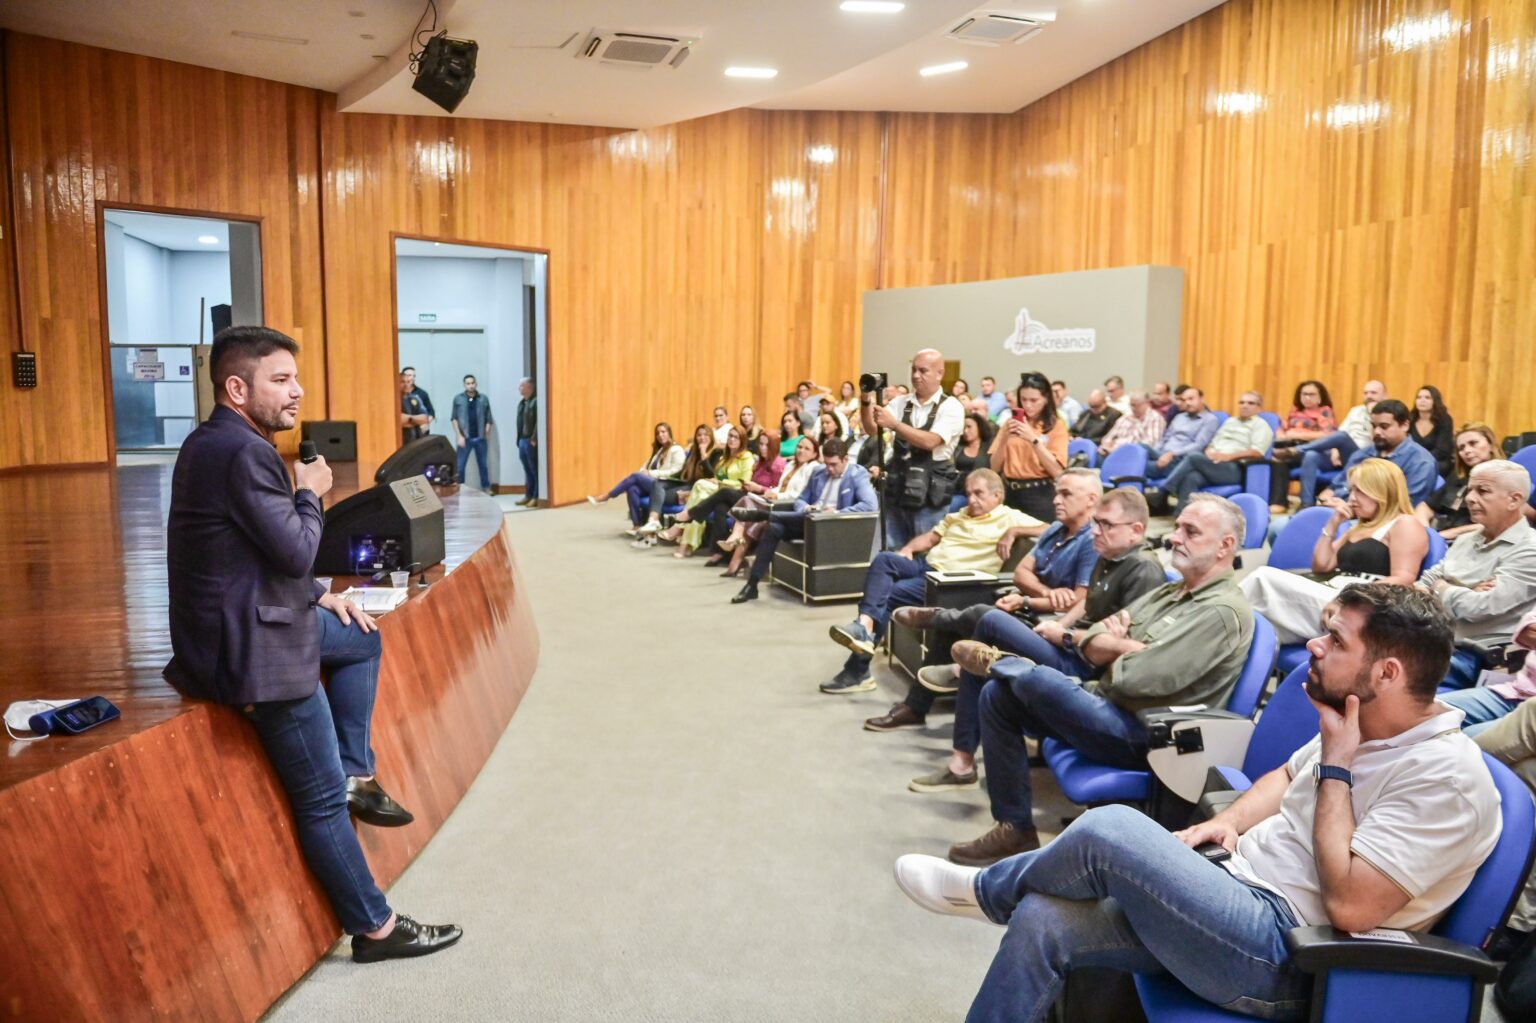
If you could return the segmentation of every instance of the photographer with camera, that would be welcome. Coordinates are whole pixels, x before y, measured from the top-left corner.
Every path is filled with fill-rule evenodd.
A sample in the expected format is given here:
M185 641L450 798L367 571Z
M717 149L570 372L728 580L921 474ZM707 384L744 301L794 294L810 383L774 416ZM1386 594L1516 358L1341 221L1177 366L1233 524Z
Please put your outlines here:
M882 374L864 374L861 378L861 424L866 435L874 438L877 428L891 431L895 437L884 475L883 499L884 547L901 550L914 538L929 532L944 517L957 488L958 475L952 458L964 424L964 408L958 400L942 392L943 356L937 350L925 349L913 356L910 373L912 394L899 395L884 406L876 402L887 386Z

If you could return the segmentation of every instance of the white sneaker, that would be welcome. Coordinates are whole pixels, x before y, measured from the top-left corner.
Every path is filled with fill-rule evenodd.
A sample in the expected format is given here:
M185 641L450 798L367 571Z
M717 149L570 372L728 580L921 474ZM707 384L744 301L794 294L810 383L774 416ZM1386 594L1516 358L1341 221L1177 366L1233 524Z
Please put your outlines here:
M633 538L638 537L639 533L637 527L631 527L623 530L623 535Z
M659 520L649 520L637 530L642 535L653 535L662 531L664 527L661 524Z
M960 916L985 922L991 922L982 911L976 899L974 884L981 868L961 866L937 857L917 854L907 854L898 858L894 866L894 876L899 888L921 907L936 914Z
M636 549L644 549L656 546L657 541L654 535L647 536L643 535L631 542L630 547Z
M599 504L597 497L590 495L586 497L586 501L591 505L595 506Z

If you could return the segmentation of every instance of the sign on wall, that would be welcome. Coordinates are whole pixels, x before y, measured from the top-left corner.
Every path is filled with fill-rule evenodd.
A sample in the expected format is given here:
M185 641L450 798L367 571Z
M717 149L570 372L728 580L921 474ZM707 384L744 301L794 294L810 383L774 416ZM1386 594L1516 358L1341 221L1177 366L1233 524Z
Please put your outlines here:
M1096 332L1094 328L1051 329L1030 317L1027 308L1021 308L1015 322L1014 331L1004 340L1003 347L1017 355L1026 355L1040 353L1064 354L1089 353L1095 350Z

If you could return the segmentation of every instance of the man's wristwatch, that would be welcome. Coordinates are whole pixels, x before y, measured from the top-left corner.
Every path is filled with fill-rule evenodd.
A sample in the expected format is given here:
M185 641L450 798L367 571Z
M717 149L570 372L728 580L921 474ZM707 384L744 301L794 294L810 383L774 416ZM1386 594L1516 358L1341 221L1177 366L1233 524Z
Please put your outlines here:
M1324 780L1338 780L1344 782L1351 790L1353 786L1352 772L1342 767L1319 763L1314 765L1312 772L1315 787L1319 786Z

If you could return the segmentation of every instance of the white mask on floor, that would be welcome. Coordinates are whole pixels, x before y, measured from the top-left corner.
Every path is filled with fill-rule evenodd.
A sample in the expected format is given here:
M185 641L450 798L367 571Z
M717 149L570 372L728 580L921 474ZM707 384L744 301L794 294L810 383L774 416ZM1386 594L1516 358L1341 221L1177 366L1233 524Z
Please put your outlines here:
M4 711L4 721L6 730L12 739L19 741L31 741L47 738L48 733L21 735L17 732L30 732L30 718L51 709L60 708L79 701L75 698L63 700L29 700L12 702Z

